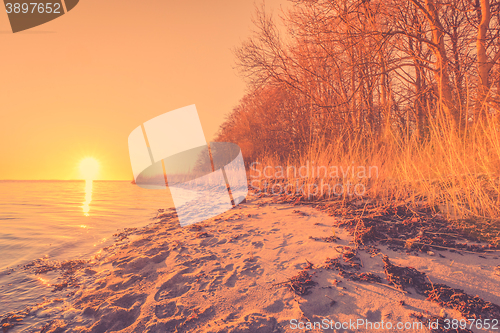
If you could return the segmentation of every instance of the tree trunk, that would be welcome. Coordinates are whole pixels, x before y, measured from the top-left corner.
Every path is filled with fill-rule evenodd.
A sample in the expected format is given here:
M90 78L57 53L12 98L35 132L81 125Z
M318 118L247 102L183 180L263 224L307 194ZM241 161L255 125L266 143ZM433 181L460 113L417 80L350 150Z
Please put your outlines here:
M491 19L491 12L489 0L480 0L480 7L481 21L478 30L476 45L477 49L477 63L480 82L478 94L478 98L475 119L479 116L480 111L483 107L483 104L487 102L487 97L490 86L489 79L491 67L492 67L489 61L486 49L486 39Z
M443 111L450 118L454 121L457 126L459 119L458 111L453 102L452 97L452 91L450 82L448 60L446 53L444 34L444 29L440 21L438 12L433 1L434 0L425 0L425 5L430 17L429 22L432 32L433 52L436 59L435 68L435 76L438 88L438 93Z

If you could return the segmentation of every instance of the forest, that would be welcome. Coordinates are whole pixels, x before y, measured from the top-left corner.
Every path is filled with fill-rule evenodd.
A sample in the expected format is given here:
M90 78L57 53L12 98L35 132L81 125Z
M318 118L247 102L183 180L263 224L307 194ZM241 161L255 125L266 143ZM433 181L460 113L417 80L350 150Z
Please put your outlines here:
M375 166L380 170L377 178L354 179L350 176L328 180L332 182L362 182L367 188L366 197L382 202L401 201L414 205L424 202L453 217L498 224L500 216L500 64L500 0L293 0L289 10L267 15L264 5L255 9L253 35L234 49L237 70L247 83L246 94L228 116L219 131L217 140L237 143L241 147L247 166L257 161L260 166L303 165L310 162L323 166ZM310 184L319 182L319 178L310 174L300 180ZM297 180L286 175L279 181L292 184ZM344 195L340 200L355 200Z

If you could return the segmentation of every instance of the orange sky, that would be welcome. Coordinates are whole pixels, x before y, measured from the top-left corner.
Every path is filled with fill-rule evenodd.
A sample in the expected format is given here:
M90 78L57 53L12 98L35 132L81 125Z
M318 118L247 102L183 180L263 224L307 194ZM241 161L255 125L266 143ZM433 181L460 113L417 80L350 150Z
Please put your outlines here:
M251 18L254 12L254 2L249 0L188 0L180 1L158 0L143 1L119 0L82 0L72 11L53 21L26 31L12 34L6 13L0 13L0 35L2 54L0 65L0 113L3 127L0 133L0 179L79 179L78 162L86 156L94 157L101 162L100 179L131 179L132 175L128 153L127 138L131 131L145 121L165 112L196 103L207 141L212 139L222 121L244 94L245 84L234 69L235 61L232 49L249 37L253 28ZM281 13L280 6L286 6L286 0L266 0L266 8L276 15Z

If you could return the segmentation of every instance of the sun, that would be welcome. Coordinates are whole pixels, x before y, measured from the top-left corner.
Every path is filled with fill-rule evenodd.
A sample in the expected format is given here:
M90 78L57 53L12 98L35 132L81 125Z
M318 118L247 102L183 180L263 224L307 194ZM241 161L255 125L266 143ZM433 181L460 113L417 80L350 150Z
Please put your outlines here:
M87 157L82 160L81 161L79 166L80 172L81 177L86 180L94 180L97 176L98 175L100 166L98 161L95 158L91 157Z

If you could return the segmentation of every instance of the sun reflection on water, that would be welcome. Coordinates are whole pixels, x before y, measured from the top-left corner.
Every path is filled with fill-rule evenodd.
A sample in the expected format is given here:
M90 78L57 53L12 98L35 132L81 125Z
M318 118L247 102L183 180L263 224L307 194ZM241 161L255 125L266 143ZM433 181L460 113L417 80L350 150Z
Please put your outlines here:
M92 189L93 181L91 180L86 180L85 189L85 201L83 202L82 209L85 216L89 216L90 208L90 204L92 200Z

